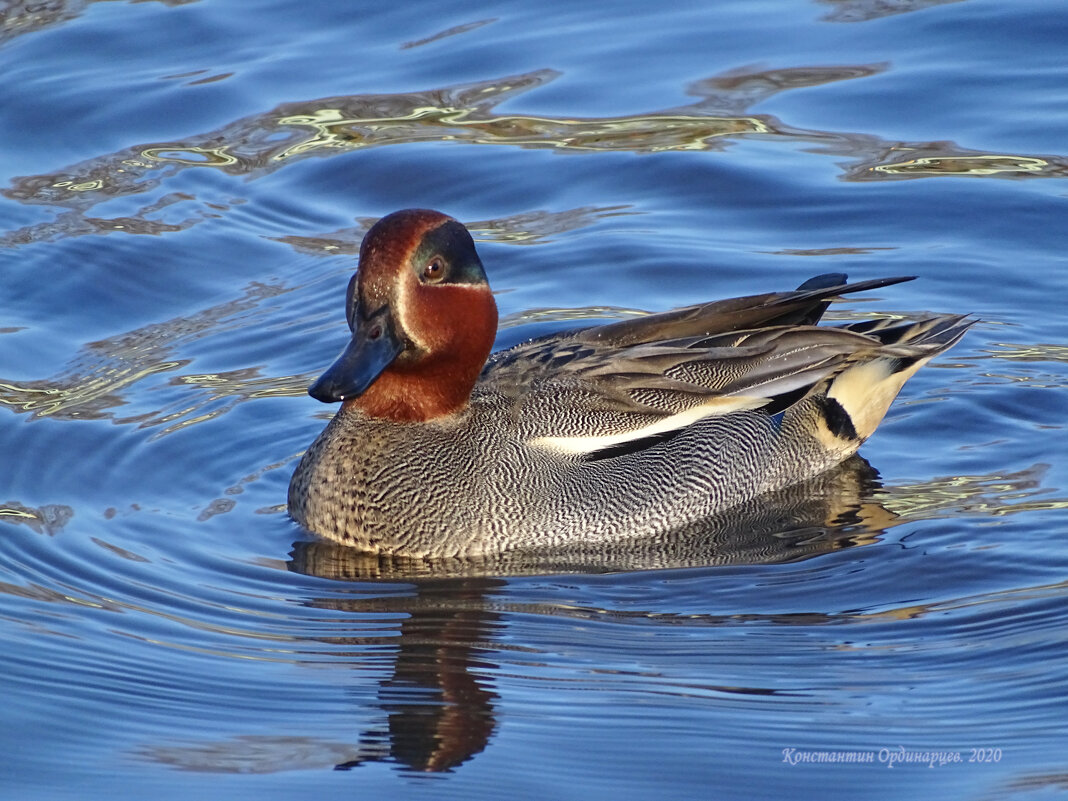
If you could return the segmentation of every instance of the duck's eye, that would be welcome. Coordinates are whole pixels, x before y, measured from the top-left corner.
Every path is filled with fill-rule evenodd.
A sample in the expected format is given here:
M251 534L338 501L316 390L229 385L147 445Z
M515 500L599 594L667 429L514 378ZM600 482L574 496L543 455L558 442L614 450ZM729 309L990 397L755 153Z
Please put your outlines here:
M440 256L436 256L427 263L423 270L423 278L428 282L435 283L443 279L445 275L445 262Z

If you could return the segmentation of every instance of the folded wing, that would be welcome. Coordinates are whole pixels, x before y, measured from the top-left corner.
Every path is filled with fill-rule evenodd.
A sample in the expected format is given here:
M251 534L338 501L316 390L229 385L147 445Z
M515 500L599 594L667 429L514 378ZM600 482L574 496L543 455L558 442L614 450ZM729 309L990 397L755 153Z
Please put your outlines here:
M845 284L845 276L836 274L814 277L793 292L759 295L698 305L531 341L494 355L487 364L480 392L484 401L508 406L524 440L536 447L588 461L654 447L704 418L754 409L775 416L812 394L829 396L828 409L839 417L835 428L864 439L872 432L902 384L922 364L957 341L973 321L959 316L937 316L915 321L876 320L833 327L815 326L833 296L887 286L910 278L891 278Z

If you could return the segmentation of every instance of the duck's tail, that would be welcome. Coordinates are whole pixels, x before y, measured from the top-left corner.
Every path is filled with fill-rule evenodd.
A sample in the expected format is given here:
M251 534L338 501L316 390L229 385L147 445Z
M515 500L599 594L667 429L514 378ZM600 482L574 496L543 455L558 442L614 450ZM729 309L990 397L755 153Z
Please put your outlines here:
M827 379L825 386L812 393L822 408L821 434L859 444L868 438L876 429L905 382L929 360L953 346L977 320L964 315L940 315L917 321L873 320L841 326L846 329L878 339L882 345Z

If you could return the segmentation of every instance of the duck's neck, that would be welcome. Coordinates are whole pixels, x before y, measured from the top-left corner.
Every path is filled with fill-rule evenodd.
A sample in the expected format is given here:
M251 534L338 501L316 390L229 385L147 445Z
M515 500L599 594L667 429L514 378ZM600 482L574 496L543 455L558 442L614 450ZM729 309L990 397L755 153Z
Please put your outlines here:
M424 368L416 372L404 372L388 369L361 396L347 400L343 404L343 409L357 409L367 416L402 423L414 423L425 422L456 413L466 407L478 373L471 376L460 374L454 369L438 370Z

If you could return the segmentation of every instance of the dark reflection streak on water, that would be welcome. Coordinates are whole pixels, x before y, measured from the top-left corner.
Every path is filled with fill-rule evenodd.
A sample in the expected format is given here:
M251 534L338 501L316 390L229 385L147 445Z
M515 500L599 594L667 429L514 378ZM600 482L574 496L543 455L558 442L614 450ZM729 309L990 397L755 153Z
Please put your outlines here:
M361 749L353 745L314 737L277 735L241 735L228 740L193 744L173 744L147 746L135 752L135 756L185 772L231 774L269 774L290 770L304 770L329 767L358 758Z
M1068 791L1068 772L1058 772L1044 773L1027 773L1013 779L1004 785L1001 792L993 792L988 797L992 799L1008 797L1007 793L1011 793L1015 798L1017 791L1027 791L1031 792L1045 790L1061 791L1060 795Z
M780 93L796 89L804 89L841 81L865 78L880 74L890 67L886 62L867 65L819 66L774 69L757 71L750 67L730 70L715 76L691 83L687 88L687 94L702 98L701 102L686 108L702 110L710 114L727 114L746 115L750 108L763 102Z
M963 2L963 0L817 0L817 2L833 6L834 10L824 17L824 21L837 22L863 22L894 15L922 10L928 8L954 3Z
M56 206L71 210L56 219L5 234L0 245L15 246L28 242L97 232L163 233L166 226L136 217L111 220L87 217L87 210L107 199L148 192L179 171L191 167L219 169L231 175L261 177L296 159L327 156L373 147L421 142L446 142L552 149L561 152L618 152L649 153L684 150L722 150L739 137L751 136L813 143L816 152L848 157L842 178L851 181L891 180L946 175L1009 177L1068 176L1068 159L1061 156L998 154L964 149L950 142L891 142L869 134L816 131L790 127L769 115L750 115L747 108L779 92L876 74L887 67L877 64L846 67L811 67L758 71L735 70L694 83L688 90L702 99L692 105L664 111L611 118L557 118L491 114L494 106L552 81L560 74L550 68L500 79L405 94L344 96L283 104L263 114L243 118L215 131L178 142L142 144L52 173L18 178L2 194L25 204ZM177 225L176 230L225 211L225 206L211 204Z
M466 33L480 28L498 21L496 17L489 18L455 26L449 28L419 40L406 42L400 46L400 49L409 49L423 46L450 37Z
M801 249L787 248L774 251L759 251L773 255L804 256L810 256L821 257L843 255L866 255L880 251L892 251L898 249L894 247L886 247L870 246L868 247L836 247Z

